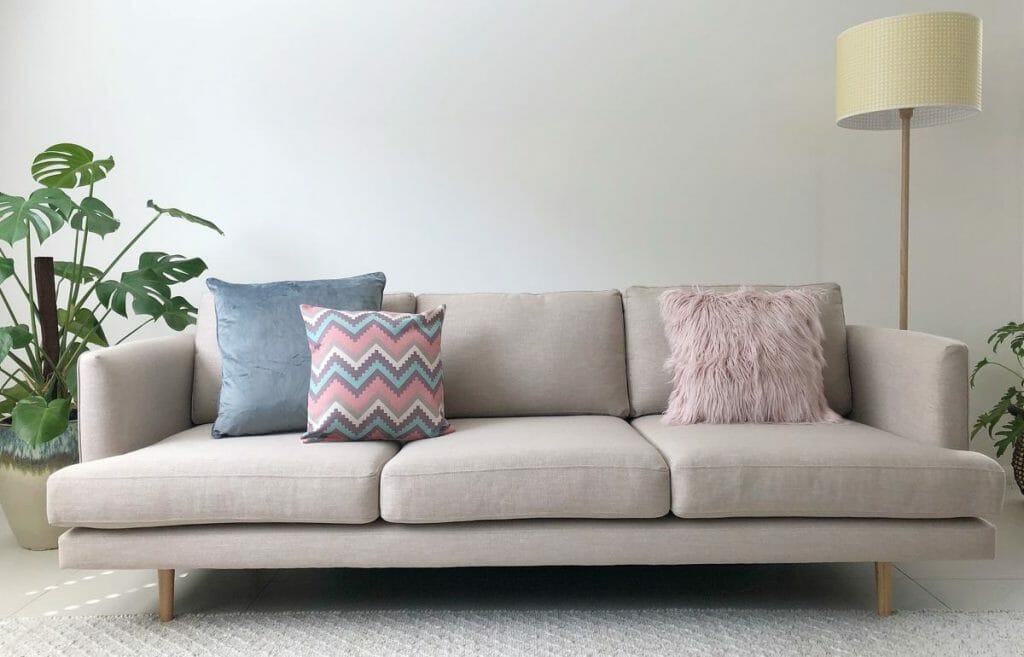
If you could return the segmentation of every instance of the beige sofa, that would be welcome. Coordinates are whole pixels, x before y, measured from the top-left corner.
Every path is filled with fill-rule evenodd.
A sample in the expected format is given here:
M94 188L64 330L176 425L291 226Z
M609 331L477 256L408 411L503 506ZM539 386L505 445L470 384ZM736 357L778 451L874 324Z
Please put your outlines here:
M995 528L988 520L1001 510L1005 473L996 462L967 448L967 350L961 343L927 334L845 325L839 286L819 285L827 362L825 378L829 404L849 420L837 425L724 425L664 426L660 421L670 389L656 288L541 294L387 294L385 309L407 312L447 304L443 351L447 410L457 430L449 436L400 445L383 442L301 444L297 433L212 440L220 383L220 365L212 301L203 299L196 333L131 343L85 355L79 363L81 462L52 475L47 493L50 522L73 528L60 538L62 568L159 569L162 619L172 617L174 568L417 567L876 561L880 613L889 613L890 562L900 560L992 558Z

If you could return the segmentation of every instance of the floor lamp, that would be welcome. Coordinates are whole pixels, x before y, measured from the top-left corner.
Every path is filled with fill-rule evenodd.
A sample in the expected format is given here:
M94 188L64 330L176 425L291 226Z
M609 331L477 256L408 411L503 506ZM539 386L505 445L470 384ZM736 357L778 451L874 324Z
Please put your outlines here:
M981 111L982 49L982 24L979 18L966 13L941 12L898 16L870 21L845 30L837 37L836 120L839 127L867 130L901 130L901 161L899 259L899 329L907 329L908 306L909 172L911 128L926 127L968 118Z

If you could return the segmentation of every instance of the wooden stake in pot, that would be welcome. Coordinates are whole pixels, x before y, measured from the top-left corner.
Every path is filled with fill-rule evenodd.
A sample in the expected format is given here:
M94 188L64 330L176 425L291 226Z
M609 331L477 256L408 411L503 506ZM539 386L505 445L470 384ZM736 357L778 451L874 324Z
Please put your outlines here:
M53 373L60 356L59 349L59 327L58 323L54 268L54 261L52 257L34 257L34 264L37 304L39 313L41 345L45 356L44 369L44 376L49 378Z

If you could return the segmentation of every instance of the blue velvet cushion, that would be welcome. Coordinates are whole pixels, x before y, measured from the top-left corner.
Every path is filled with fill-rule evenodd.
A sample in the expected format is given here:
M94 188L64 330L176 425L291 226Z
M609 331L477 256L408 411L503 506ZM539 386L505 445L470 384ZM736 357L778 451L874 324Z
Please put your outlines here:
M211 431L214 437L260 434L306 430L310 359L304 322L298 306L304 304L349 311L380 310L386 280L384 274L379 272L344 279L307 281L288 281L259 284L234 284L213 278L206 281L214 296L217 319L217 334L223 363L222 368L223 382L220 395L218 415Z

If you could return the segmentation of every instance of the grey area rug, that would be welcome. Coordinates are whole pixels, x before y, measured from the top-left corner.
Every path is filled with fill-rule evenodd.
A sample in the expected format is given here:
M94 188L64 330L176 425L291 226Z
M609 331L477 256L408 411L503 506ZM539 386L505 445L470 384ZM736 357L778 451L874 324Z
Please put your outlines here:
M404 655L504 657L523 656L641 655L814 656L1011 656L1024 654L1023 612L904 612L885 619L861 611L652 609L621 611L389 611L209 614L184 615L165 625L148 616L118 616L8 619L0 622L0 654L27 657L99 655L252 657L258 655L321 656L326 655L393 656Z

